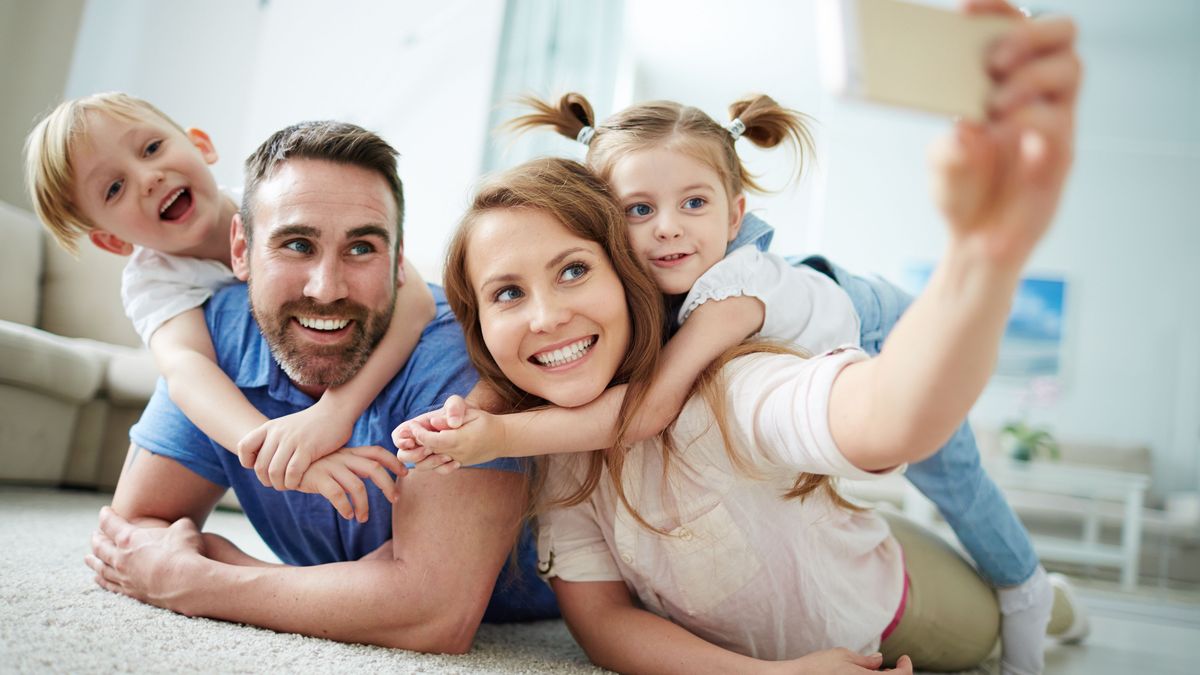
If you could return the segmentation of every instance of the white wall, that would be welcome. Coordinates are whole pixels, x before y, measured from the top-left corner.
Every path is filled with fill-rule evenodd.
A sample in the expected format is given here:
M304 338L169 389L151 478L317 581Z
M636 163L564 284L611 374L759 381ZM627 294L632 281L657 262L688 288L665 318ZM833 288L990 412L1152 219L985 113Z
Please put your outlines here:
M1064 390L1060 403L1041 413L1063 439L1149 444L1155 452L1157 491L1200 487L1200 355L1200 302L1191 296L1200 288L1200 224L1192 206L1200 181L1200 42L1200 4L1187 0L1150 0L1140 3L1057 0L1045 4L1077 16L1087 74L1081 105L1077 163L1057 224L1032 262L1032 271L1060 275L1069 280ZM428 276L435 277L444 240L462 209L480 166L504 1L442 3L291 0L158 3L147 0L88 1L67 95L119 87L149 98L181 121L210 129L225 157L217 171L226 184L240 181L240 161L270 130L301 119L338 117L378 130L399 149L409 205L407 246ZM723 118L727 104L746 92L763 91L818 118L818 163L799 186L780 195L751 199L751 206L779 228L774 248L782 252L820 251L851 268L897 277L908 262L935 258L944 238L926 189L925 147L946 125L939 119L843 103L826 96L818 84L811 0L749 0L739 3L660 0L627 3L627 96L677 98ZM1017 390L998 384L985 393L973 416L992 427L1016 413ZM790 165L785 151L745 154L770 185L782 185Z
M241 160L250 150L240 145L247 101L250 95L249 80L262 13L257 0L221 0L217 2L157 2L153 0L87 0L64 96L70 98L103 91L120 90L149 100L184 127L195 126L209 132L221 158L214 168L221 185L241 185Z
M241 161L272 132L296 121L333 118L356 123L381 134L400 151L400 172L407 199L406 248L428 279L439 280L441 251L479 173L503 9L503 0L457 0L438 3L361 0L333 3L316 0L223 0L216 2L133 0L88 0L66 95L73 96L104 90L122 90L148 99L185 126L197 126L209 131L222 157L214 169L223 185L241 185Z
M245 110L242 142L249 152L272 131L299 120L332 118L356 123L383 135L400 153L399 169L407 202L405 249L428 280L439 281L445 240L465 208L482 163L495 62L503 15L503 0L446 0L437 3L366 0L332 3L321 0L273 0L264 8L263 28L257 47L250 104Z

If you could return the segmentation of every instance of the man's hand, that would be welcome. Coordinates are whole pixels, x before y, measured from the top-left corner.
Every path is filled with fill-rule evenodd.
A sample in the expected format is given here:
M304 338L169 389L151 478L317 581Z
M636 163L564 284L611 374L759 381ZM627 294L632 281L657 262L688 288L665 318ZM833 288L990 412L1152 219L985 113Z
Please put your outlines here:
M149 604L186 614L184 587L188 579L194 578L205 563L203 537L190 518L181 518L167 527L142 527L131 524L107 506L100 509L99 528L91 537L91 553L85 557L85 563L96 573L95 582L107 590L123 594Z
M278 490L298 488L305 472L314 461L343 447L350 439L354 421L341 419L337 411L328 410L319 400L314 405L293 414L267 421L241 439L236 449L242 467L253 468L261 483Z
M400 477L407 475L408 470L397 456L379 446L364 446L343 448L316 461L304 472L298 491L321 495L329 501L343 518L365 522L370 515L365 480L370 480L381 490L390 502L394 503L396 498L395 481L388 472Z

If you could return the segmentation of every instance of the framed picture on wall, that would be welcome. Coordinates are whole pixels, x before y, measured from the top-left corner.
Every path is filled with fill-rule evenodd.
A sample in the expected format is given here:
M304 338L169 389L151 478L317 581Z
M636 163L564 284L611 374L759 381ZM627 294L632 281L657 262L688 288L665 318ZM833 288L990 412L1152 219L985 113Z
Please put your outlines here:
M1001 345L995 376L1025 380L1037 377L1055 377L1061 375L1063 346L1062 341L1066 292L1066 280L1051 276L1036 275L1022 278L1016 293ZM906 268L903 286L915 295L927 284L933 268L932 263L913 263Z

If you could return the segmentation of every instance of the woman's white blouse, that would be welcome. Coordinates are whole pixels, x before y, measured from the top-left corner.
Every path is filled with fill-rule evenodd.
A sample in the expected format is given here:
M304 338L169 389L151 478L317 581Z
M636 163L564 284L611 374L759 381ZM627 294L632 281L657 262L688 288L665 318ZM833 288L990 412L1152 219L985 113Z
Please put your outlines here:
M754 354L736 359L723 369L729 431L747 470L736 467L728 457L717 424L702 396L691 397L670 432L678 449L664 478L660 441L640 442L627 453L622 478L626 495L645 520L669 534L662 535L642 527L620 503L607 472L590 498L577 506L550 510L539 518L539 556L542 575L574 582L623 580L645 609L670 619L710 642L747 655L772 660L795 658L819 649L844 647L860 652L875 651L899 604L903 586L903 565L899 546L880 516L841 508L819 491L802 500L781 500L801 471L866 480L880 476L854 467L835 446L827 421L831 384L842 367L867 357L856 348L842 348L810 360L788 355ZM578 485L586 455L554 455L547 486L551 495L569 494Z

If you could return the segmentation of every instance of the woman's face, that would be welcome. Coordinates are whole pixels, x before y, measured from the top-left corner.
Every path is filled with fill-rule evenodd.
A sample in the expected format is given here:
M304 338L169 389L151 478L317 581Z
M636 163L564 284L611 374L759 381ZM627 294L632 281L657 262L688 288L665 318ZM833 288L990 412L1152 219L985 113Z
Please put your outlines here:
M479 319L485 345L506 377L520 389L564 408L587 404L599 396L611 382L630 344L630 323L624 289L601 245L577 236L546 212L524 208L487 211L477 218L468 241L466 263L479 307Z

